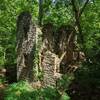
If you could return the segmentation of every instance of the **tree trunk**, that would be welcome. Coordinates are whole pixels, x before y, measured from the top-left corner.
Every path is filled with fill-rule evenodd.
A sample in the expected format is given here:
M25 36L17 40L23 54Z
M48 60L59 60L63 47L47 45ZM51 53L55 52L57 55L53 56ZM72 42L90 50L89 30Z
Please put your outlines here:
M43 12L43 6L42 8L43 4L43 0L39 0L39 20L38 18L40 27L42 24Z

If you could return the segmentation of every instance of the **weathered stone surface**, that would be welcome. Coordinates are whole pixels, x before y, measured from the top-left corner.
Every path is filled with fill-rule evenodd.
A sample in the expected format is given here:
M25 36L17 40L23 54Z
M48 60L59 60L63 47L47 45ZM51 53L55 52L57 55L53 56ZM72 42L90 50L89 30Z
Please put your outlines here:
M54 78L54 70L55 58L52 54L51 52L47 51L46 53L45 51L43 62L42 60L43 73L44 71L43 80L44 86L55 86L56 84L56 82Z
M25 80L32 81L33 79L33 65L34 53L33 53L35 46L36 40L35 42L36 38L36 28L32 23L32 17L29 12L23 12L18 16L17 25L17 38L16 36L17 40L17 79L20 80Z
M44 72L43 79L44 86L56 86L56 82L60 77L61 79L61 75L58 73L56 72L59 72L59 68L61 60L63 57L63 55L59 58L57 55L48 50L44 53L45 54L41 56L43 56L41 64L43 72ZM58 75L60 76L57 76Z

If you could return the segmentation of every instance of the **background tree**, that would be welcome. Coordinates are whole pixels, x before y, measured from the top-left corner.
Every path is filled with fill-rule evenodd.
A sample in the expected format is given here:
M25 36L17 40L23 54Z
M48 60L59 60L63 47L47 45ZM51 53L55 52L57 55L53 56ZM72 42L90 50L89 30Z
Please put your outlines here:
M6 1L8 0L0 0L0 59L1 57L0 61L0 65L15 63L16 61L16 54L15 50L16 42L16 19L20 12L25 11L30 11L32 14L32 20L33 18L34 22L37 22L38 10L38 4L36 0L32 1L33 0L15 0L17 1L12 0Z

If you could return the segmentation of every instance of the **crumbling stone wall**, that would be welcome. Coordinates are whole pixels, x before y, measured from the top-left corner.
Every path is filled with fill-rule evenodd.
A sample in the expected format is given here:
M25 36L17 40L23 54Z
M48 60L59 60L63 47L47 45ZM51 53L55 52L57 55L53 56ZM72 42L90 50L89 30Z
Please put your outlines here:
M44 55L43 54L44 58L42 62L42 65L44 74L43 77L43 82L44 86L55 86L56 85L55 81L56 82L54 78L54 70L55 58L50 51L46 51Z
M54 26L50 23L49 23L45 25L44 26L42 30L43 34L42 37L43 35L43 42L40 52L40 66L42 70L44 73L43 78L44 86L49 86L47 85L55 86L56 84L56 82L58 78L57 76L59 71L60 63L65 55L66 53L67 52L62 52L62 54L60 55L57 54L57 47L59 47L57 42L58 40L56 42L56 39L58 39L55 33L54 32Z
M33 63L34 55L33 51L34 52L36 36L36 28L32 23L32 17L30 13L28 12L23 12L18 16L17 23L17 37L16 35L17 41L17 79L20 80L25 80L32 81L33 79Z
M43 34L43 44L40 51L40 64L41 68L44 72L44 84L47 85L55 85L58 73L64 74L68 72L73 72L78 68L80 63L78 63L80 59L80 50L79 52L77 45L76 47L77 43L77 37L76 32L74 28L75 27L73 27L69 25L63 25L56 30L54 29L56 29L51 23L47 23L49 24L44 25L42 30Z
M63 54L59 59L58 55L55 54L48 50L44 53L45 54L41 56L45 56L44 57L42 61L42 65L41 63L42 67L42 69L44 73L43 76L43 85L46 86L56 86L56 83L59 78L61 78L59 73L59 76L57 72L59 71L59 66L61 61L63 57Z
M63 58L60 65L61 65L60 68L60 72L62 73L66 73L64 72L66 68L67 67L71 64L76 61L78 57L75 58L76 55L74 54L78 54L77 55L79 54L75 52L79 52L80 51L75 51L77 47L76 48L77 41L75 29L70 25L63 25L60 27L55 31L56 27L55 29L54 27L51 23L47 23L49 24L44 25L42 32L43 30L43 44L42 48L41 52L42 50L41 54L44 55L43 52L44 54L46 50L50 50L53 53L57 55L58 55L59 58L64 54Z

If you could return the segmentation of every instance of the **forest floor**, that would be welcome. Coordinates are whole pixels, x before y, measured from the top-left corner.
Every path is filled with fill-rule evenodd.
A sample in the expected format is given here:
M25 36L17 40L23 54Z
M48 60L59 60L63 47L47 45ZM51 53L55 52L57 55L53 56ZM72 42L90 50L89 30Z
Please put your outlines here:
M70 91L71 94L70 95L71 96L71 100L100 100L100 89L97 89L96 88L89 91L89 90L86 90L85 88L83 89L80 86L75 86L75 88L74 89L72 89L72 91ZM0 100L4 100L4 91L7 88L8 84L0 84ZM76 89L76 87L78 87L78 89ZM73 93L73 90L75 93ZM81 89L82 89L82 90Z

